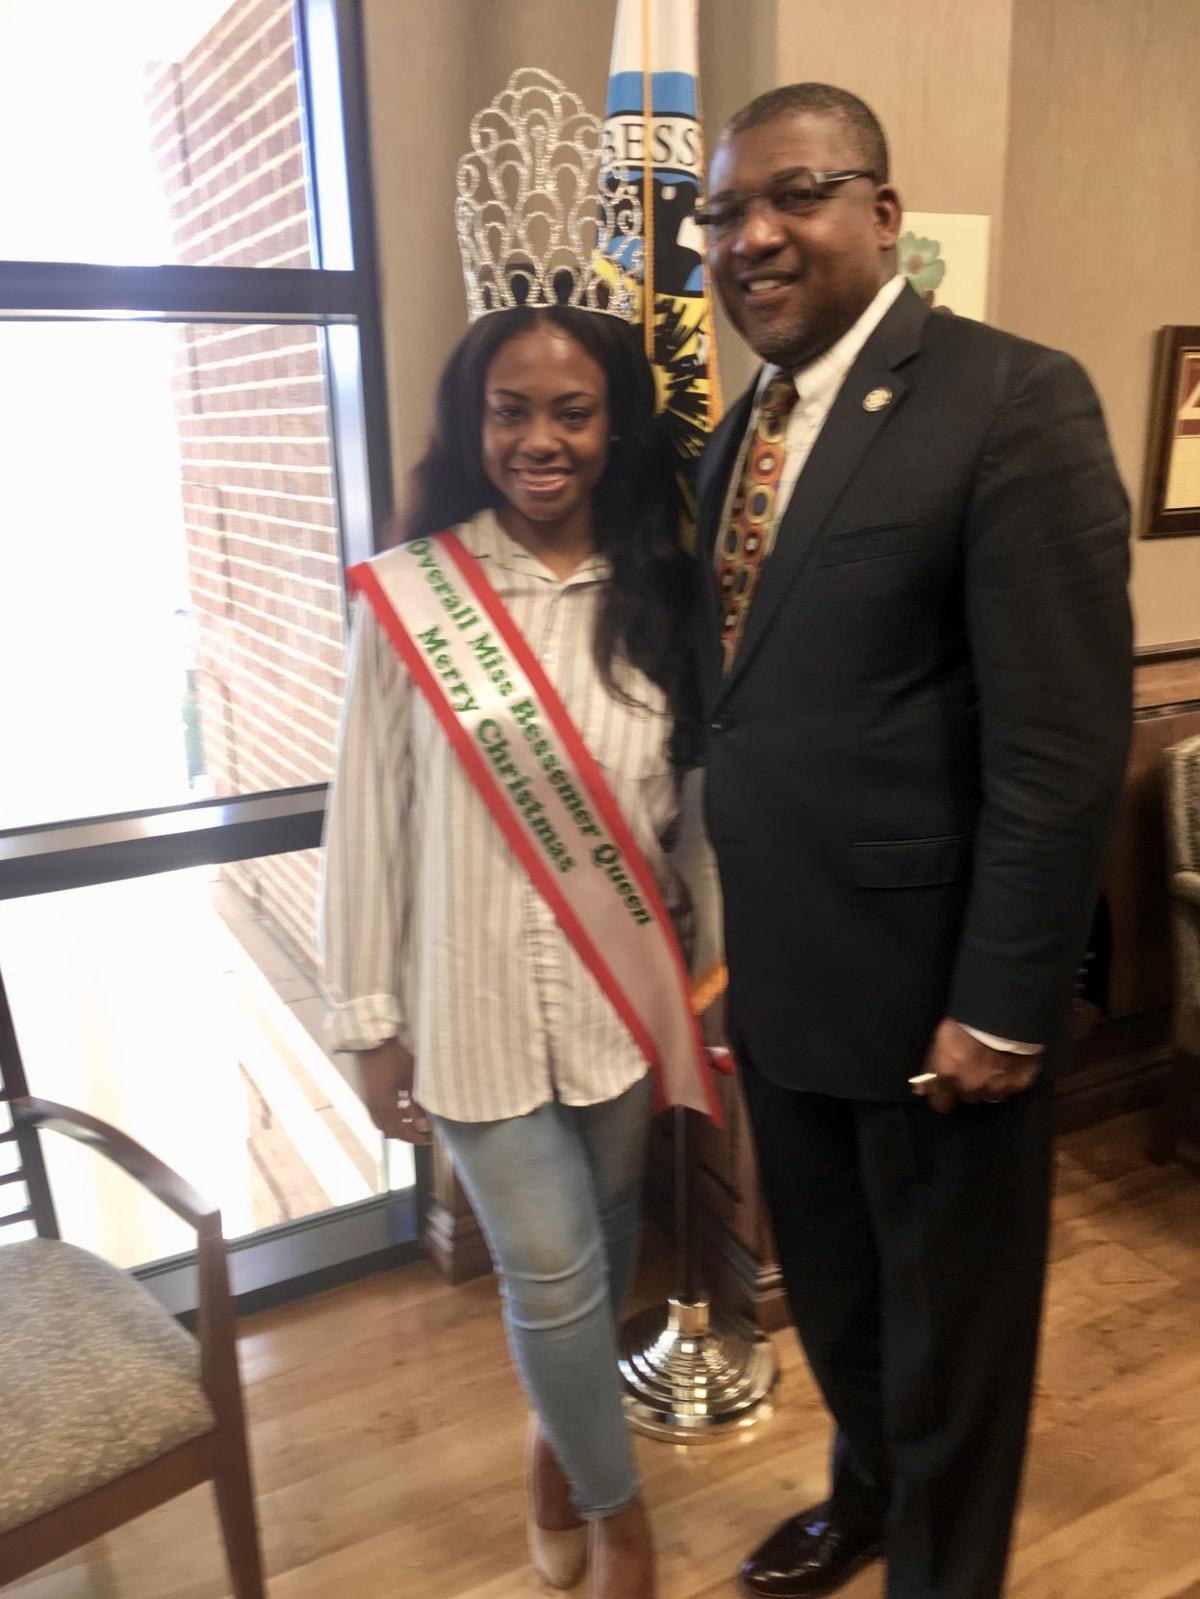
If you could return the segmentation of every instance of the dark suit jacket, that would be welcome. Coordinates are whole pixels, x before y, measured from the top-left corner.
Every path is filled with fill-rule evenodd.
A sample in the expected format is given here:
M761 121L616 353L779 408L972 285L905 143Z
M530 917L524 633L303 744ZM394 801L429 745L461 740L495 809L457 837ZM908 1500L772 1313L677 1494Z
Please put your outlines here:
M707 754L707 817L723 880L733 1033L766 1076L798 1088L853 1097L902 1100L943 1014L1017 1041L1051 1042L1064 1024L1127 753L1132 648L1127 598L1128 510L1092 384L1074 359L964 319L934 314L906 288L856 360L801 474L757 590L733 672L721 677L712 554L725 494L752 406L747 392L714 434L698 476L700 573L699 643ZM871 389L890 391L881 410L863 409Z

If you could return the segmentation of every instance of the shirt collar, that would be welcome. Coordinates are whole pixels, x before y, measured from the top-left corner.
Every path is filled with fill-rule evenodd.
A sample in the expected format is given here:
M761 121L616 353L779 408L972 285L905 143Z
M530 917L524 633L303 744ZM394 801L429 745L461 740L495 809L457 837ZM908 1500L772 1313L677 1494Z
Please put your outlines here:
M815 404L827 411L854 362L870 337L903 290L905 281L898 273L886 282L848 331L827 350L799 369L792 376L801 404ZM769 363L762 372L756 394L757 399L770 381L781 369Z
M504 571L527 579L532 578L561 587L588 582L603 582L611 576L611 563L605 555L591 554L566 580L560 580L533 555L506 533L492 509L484 509L456 530L465 547L481 561L491 562Z

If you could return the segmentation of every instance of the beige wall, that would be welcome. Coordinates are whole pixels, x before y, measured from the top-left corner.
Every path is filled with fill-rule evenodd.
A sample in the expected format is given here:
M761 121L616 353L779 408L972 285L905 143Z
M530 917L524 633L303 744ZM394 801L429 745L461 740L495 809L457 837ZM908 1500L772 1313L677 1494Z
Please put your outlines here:
M982 213L997 218L1002 208L1008 112L1009 57L1013 0L837 0L779 0L778 82L824 81L853 90L871 105L887 129L896 180L906 207L919 211Z
M983 212L993 217L990 315L997 325L1076 354L1092 374L1104 403L1119 464L1137 509L1141 499L1153 342L1161 324L1200 322L1200 106L1194 74L1200 55L1200 0L839 0L778 0L778 81L825 80L855 89L877 110L890 135L897 181L911 210ZM1134 542L1134 597L1140 645L1200 638L1200 538ZM1116 195L1109 162L1124 175Z
M421 450L431 415L433 385L449 350L465 328L465 307L452 219L455 166L466 145L471 114L501 88L509 73L523 65L539 65L560 76L597 111L603 110L616 0L365 0L365 26L393 444L399 486ZM739 106L773 81L777 0L701 0L701 80L706 124L716 129ZM728 328L718 333L727 384L739 389L753 368L750 358Z
M701 78L705 123L711 141L736 106L773 84L815 78L851 87L874 105L889 131L898 186L911 210L985 213L993 218L990 308L997 325L1072 351L1093 373L1108 415L1118 459L1135 501L1140 498L1152 339L1164 322L1200 322L1200 106L1189 73L1200 54L1200 0L803 0L701 0ZM465 322L451 212L454 170L471 114L517 65L543 64L601 109L616 0L365 0L394 444L400 482L425 440L436 373ZM1134 592L1140 643L1153 644L1200 637L1200 538L1136 543ZM743 386L753 366L737 339L718 317L721 374L727 400Z
M778 35L778 0L708 0L700 6L700 70L701 108L705 132L711 146L734 111L777 81ZM718 304L714 316L718 356L718 373L725 402L730 403L750 381L758 362L729 324Z
M1200 4L1195 0L1014 0L1012 102L997 321L1022 335L1068 349L1086 364L1101 393L1121 469L1136 505L1141 501L1154 337L1164 323L1200 324L1200 98L1195 71L1200 58ZM1134 542L1134 595L1140 644L1200 638L1200 536Z
M559 75L592 106L602 109L616 0L595 4L557 3L553 0L365 0L365 25L389 387L398 494L427 437L437 374L466 325L465 302L453 221L456 164L468 144L470 116L501 89L512 70L534 64Z

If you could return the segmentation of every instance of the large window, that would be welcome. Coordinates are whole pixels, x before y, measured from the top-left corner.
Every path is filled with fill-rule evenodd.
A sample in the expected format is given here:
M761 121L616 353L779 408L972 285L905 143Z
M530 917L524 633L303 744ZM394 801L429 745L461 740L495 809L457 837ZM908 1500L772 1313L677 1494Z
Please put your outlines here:
M321 1036L313 934L317 844L343 675L346 563L369 552L391 500L356 0L5 0L0 7L0 642L0 750L0 967L31 1092L69 1101L115 1121L221 1199L229 1234L272 1239L274 1271L329 1268L338 1247L329 1215L353 1214L345 1253L402 1243L412 1234L414 1167L402 1155L392 1169ZM182 1240L106 1175L86 1178L73 1155L59 1158L63 1234L138 1267L172 1253ZM290 1269L278 1236L321 1216L321 1250L297 1244ZM244 1283L264 1286L270 1273L243 1262Z
M314 267L320 265L303 130L306 102L302 41L291 0L102 0L6 0L0 12L0 130L6 203L0 211L0 257L18 260L238 266Z
M341 537L328 387L321 330L304 324L111 322L0 322L0 368L12 381L0 386L0 524L5 529L0 607L0 748L39 750L37 761L13 762L0 795L0 828L323 782L329 771L341 683L344 613Z
M21 1050L39 1095L85 1110L122 1128L182 1172L221 1207L226 1237L236 1238L373 1198L390 1188L381 1143L355 1095L322 1046L322 1004L301 951L276 908L259 909L243 881L269 863L250 860L236 869L201 866L0 902L0 967L18 1025ZM59 1224L66 1237L126 1266L141 1266L190 1247L190 1230L137 1186L78 1146L49 1137L45 1142ZM309 861L304 853L269 857L303 884ZM299 922L311 924L311 907L304 906Z

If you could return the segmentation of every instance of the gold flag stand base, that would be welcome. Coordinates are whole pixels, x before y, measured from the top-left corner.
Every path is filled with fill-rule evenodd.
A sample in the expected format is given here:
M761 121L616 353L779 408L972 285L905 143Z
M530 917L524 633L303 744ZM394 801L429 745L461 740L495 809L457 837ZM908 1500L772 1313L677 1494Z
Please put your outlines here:
M670 1298L665 1312L657 1306L632 1318L622 1330L619 1366L626 1388L625 1409L630 1426L641 1434L678 1443L713 1441L751 1427L771 1414L773 1396L779 1380L778 1364L770 1340L761 1334L746 1335L713 1318L707 1297L687 1302Z
M678 1107L674 1112L675 1292L666 1303L635 1315L621 1328L619 1366L625 1388L624 1401L628 1423L638 1433L677 1443L707 1442L738 1433L769 1417L779 1378L778 1363L770 1339L753 1329L742 1331L713 1308L700 1280L694 1168L688 1147L691 1112Z

